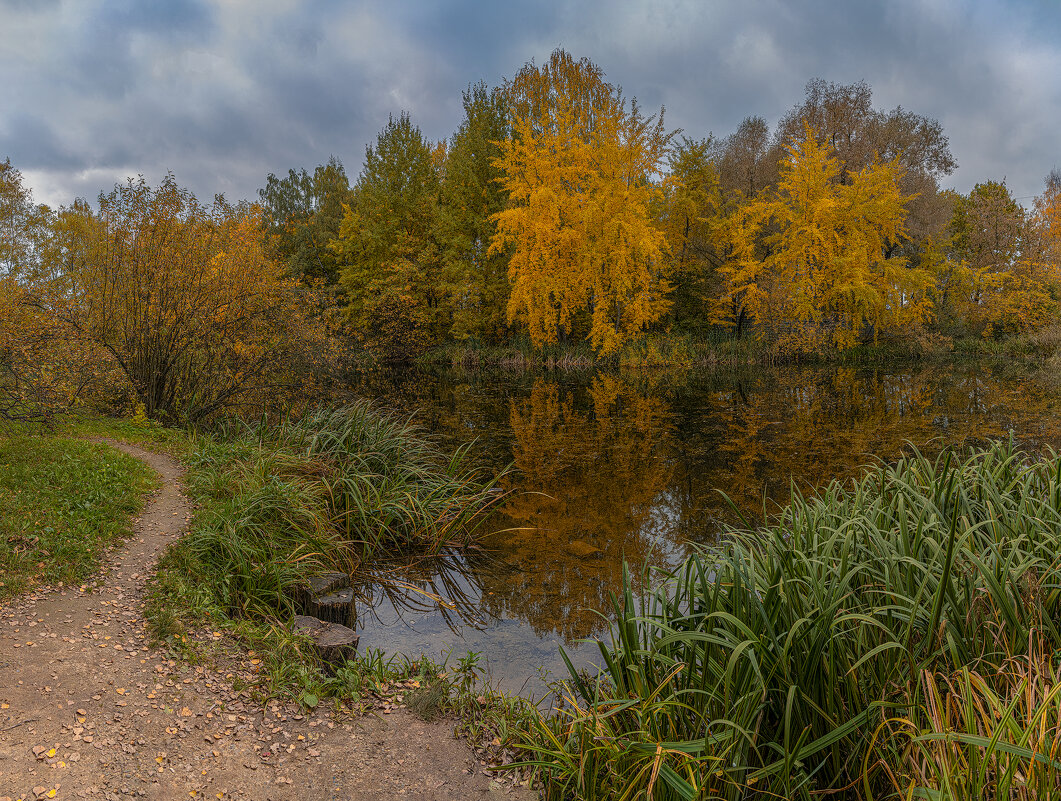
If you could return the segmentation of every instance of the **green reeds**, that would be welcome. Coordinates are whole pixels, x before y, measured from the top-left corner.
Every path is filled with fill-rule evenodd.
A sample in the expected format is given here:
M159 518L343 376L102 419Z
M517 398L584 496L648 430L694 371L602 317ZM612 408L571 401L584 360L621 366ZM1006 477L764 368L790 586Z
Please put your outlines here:
M672 574L652 577L657 589L636 599L629 586L616 602L611 644L601 646L602 674L593 681L573 673L564 690L569 702L558 716L537 722L531 749L551 798L815 798L827 793L844 798L911 797L895 778L915 775L909 764L921 742L879 736L881 727L905 719L921 733L929 699L923 677L967 669L988 672L1028 653L1029 643L1038 642L1048 654L1061 645L1057 626L1061 609L1061 457L1030 462L1010 444L1000 443L961 459L947 454L932 462L916 452L891 466L879 466L848 487L835 482L814 499L796 495L772 525L755 532L732 532L718 546L693 556Z
M495 481L469 466L466 447L449 456L423 436L411 421L379 410L365 401L340 408L321 410L273 425L232 423L216 436L205 438L192 458L188 481L196 495L215 498L185 545L205 571L221 602L232 615L275 614L290 605L288 589L309 573L329 568L355 574L368 562L387 557L432 554L473 543L488 511L500 496Z

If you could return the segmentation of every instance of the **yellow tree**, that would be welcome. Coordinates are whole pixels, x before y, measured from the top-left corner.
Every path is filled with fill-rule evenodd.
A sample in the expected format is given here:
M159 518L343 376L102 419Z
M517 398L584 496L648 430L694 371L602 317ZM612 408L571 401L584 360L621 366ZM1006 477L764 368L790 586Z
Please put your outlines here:
M570 331L574 316L585 311L590 315L589 339L601 353L613 353L633 335L667 311L669 286L662 273L665 238L650 212L660 188L652 179L658 174L674 134L664 132L663 113L645 118L634 100L628 106L620 90L606 82L602 70L585 58L578 61L559 48L543 66L526 65L508 87L512 130L496 162L510 205L496 215L497 227L490 252L512 251L509 272L512 289L507 312L510 321L524 320L536 347L556 341L559 333Z
M1053 268L1055 278L1061 269L1061 172L1055 169L1048 177L1046 191L1035 201L1035 217L1043 238L1043 260Z
M1053 172L1047 181L1047 187L1043 194L1036 198L1022 238L1021 254L1010 277L1006 307L1009 327L1025 331L1042 327L1055 320L1061 298L1061 182Z
M106 351L122 371L149 416L196 421L251 400L258 402L290 382L307 380L332 346L318 296L286 275L284 267L265 253L260 213L256 206L230 206L220 198L207 208L169 176L155 189L134 180L99 198L98 213L81 203L61 213L53 279L39 302L42 309L65 324L75 336Z
M841 165L828 145L820 142L808 126L803 141L789 147L777 187L739 207L728 232L732 256L721 269L727 285L715 308L716 319L723 322L734 308L741 305L782 348L801 351L851 347L865 333L895 335L920 327L928 310L927 277L922 270L911 269L903 256L887 257L889 245L902 234L907 198L900 191L898 162L874 162L841 181Z
M1030 330L1040 327L1053 318L1058 307L1059 283L1057 259L1051 256L1051 208L1056 206L1057 189L1048 189L1036 202L1031 214L1012 198L1004 182L987 181L976 185L968 196L956 196L947 235L930 253L929 265L936 277L938 317L961 331L987 336Z
M0 163L0 422L14 420L47 420L55 413L74 405L89 384L100 384L102 362L70 337L60 321L40 308L39 300L55 250L56 215L47 207L34 204L29 190L23 186L20 172L6 160Z

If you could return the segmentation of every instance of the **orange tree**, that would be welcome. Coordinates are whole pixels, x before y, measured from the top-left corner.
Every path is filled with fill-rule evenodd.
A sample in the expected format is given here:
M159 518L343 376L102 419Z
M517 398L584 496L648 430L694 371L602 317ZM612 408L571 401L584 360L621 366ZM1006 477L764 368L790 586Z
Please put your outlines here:
M297 371L301 380L312 375L309 361L327 357L332 348L319 296L286 276L283 267L268 257L264 249L260 213L256 206L231 206L219 198L208 208L169 176L154 190L141 180L131 181L100 197L97 213L80 203L60 214L53 276L39 305L84 342L101 347L119 366L149 416L194 422L292 383Z
M510 321L523 320L536 347L556 341L561 331L569 331L576 314L587 311L590 317L589 340L603 354L616 352L626 340L668 311L668 284L662 272L666 240L651 211L660 188L653 180L661 168L673 136L663 128L663 113L645 119L635 101L627 105L620 90L605 82L602 70L586 59L579 61L558 48L544 66L526 65L508 87L512 135L502 143L497 163L510 205L496 215L497 229L489 249L496 254L510 248L509 276L512 286L507 313Z
M0 163L0 421L41 421L72 405L97 375L98 360L87 359L79 343L68 336L60 321L42 311L37 302L41 285L46 276L54 248L52 230L57 218L50 209L33 203L29 190L23 186L20 172L6 160Z
M829 145L820 142L808 126L803 141L788 148L788 158L780 165L781 178L775 189L755 197L739 208L727 231L732 254L720 270L726 286L715 308L716 319L724 322L735 305L744 308L780 347L795 351L817 351L852 347L870 328L874 336L905 334L920 327L928 312L927 275L910 267L903 256L887 257L890 243L902 235L906 198L900 191L898 162L874 162L841 181L841 165Z

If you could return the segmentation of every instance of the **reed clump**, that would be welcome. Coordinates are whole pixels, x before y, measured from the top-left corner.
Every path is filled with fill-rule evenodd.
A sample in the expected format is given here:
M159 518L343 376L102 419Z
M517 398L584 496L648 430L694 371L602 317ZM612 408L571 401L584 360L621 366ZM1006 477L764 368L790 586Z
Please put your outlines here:
M565 702L558 714L537 720L527 743L550 798L758 799L869 798L1061 798L1057 651L1061 645L1061 456L1032 460L1010 443L997 443L963 456L948 453L933 461L914 451L891 466L878 466L850 485L834 483L816 497L795 496L772 524L757 530L734 531L669 574L653 578L656 590L635 598L629 581L615 605L611 642L601 645L601 674L593 679L575 672L560 686Z
M199 442L191 461L187 481L193 496L209 500L194 529L181 545L230 616L271 615L290 610L289 589L313 571L338 569L353 575L375 560L410 555L423 556L471 544L479 536L481 523L500 496L495 477L488 478L470 466L466 446L449 455L442 452L410 419L383 411L364 401L339 408L318 410L298 419L269 424L232 423Z

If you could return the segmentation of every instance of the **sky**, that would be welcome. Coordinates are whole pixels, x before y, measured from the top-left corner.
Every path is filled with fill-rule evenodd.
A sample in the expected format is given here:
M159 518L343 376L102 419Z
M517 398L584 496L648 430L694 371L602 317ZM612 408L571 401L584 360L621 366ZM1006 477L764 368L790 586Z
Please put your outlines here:
M729 135L745 116L760 115L772 125L803 98L808 80L871 84L875 108L903 108L941 121L959 167L943 184L966 193L979 181L1005 179L1012 193L1028 205L1052 167L1061 167L1061 2L1057 0L879 0L539 0L388 0L384 2L298 0L0 0L0 160L9 157L39 201L55 206L96 195L139 173L154 184L168 171L203 200L223 192L230 200L255 199L268 174L315 166L335 155L355 180L368 146L393 115L406 111L431 141L450 137L462 118L461 91L480 79L497 86L531 60L541 64L556 47L593 61L647 111L666 107L665 123L694 138Z

